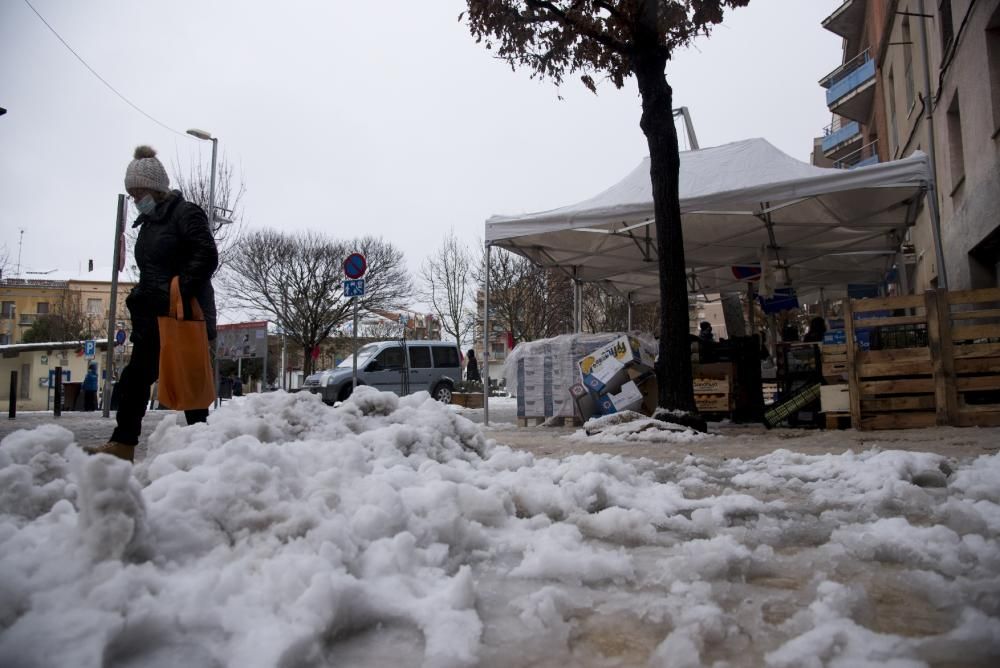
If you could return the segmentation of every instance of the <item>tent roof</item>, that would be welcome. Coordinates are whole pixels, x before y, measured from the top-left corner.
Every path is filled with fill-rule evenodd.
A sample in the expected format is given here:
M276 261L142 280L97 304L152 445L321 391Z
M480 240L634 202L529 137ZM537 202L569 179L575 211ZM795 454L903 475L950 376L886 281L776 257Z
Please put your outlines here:
M715 292L739 289L741 282L733 276L731 266L757 264L765 247L769 261L778 266L777 278L806 292L812 288L881 281L912 220L929 177L927 157L918 151L906 159L849 170L816 167L788 156L763 139L751 139L720 146L681 153L679 189L687 268L692 292ZM486 223L486 242L520 253L542 266L573 270L581 280L601 282L639 303L658 299L658 273L648 157L622 180L589 200L552 210L516 216L492 216Z

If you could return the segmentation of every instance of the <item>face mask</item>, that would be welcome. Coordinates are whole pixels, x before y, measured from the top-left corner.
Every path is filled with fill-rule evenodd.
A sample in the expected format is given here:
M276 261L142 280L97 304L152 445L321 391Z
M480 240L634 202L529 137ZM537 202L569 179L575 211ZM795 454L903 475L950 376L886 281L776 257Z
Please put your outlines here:
M153 212L156 206L156 201L148 194L138 201L135 204L140 213L148 215Z

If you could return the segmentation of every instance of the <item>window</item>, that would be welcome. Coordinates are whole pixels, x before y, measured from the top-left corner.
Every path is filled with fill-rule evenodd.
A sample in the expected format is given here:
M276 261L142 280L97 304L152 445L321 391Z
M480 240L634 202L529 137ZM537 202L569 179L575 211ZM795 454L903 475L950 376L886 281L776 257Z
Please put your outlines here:
M36 314L40 315L44 315L49 313L49 302L38 302L36 308Z
M938 6L939 12L939 24L942 52L946 52L953 38L953 26L951 0L940 0Z
M2 318L13 318L15 310L15 302L11 301L2 301Z
M990 97L992 105L993 131L993 137L1000 133L1000 7L998 7L991 18L987 26L986 35L987 54L989 73Z
M103 306L102 300L99 298L87 298L87 313L91 315L100 315L103 310L102 306Z
M888 99L888 124L891 144L889 148L890 152L889 157L892 158L896 155L899 143L898 138L897 119L895 99L894 73L890 72L888 76L888 84L886 92Z
M0 345L8 345L11 343L10 336L9 334L4 333L0 333Z
M913 74L912 39L910 27L909 17L904 17L902 24L902 35L904 66L904 73L906 92L906 100L907 110L912 110L915 102L915 94Z
M426 346L409 346L410 364L411 368L421 369L432 368L430 347Z
M403 365L403 361L402 348L397 346L386 349L379 353L375 360L377 365L380 370L393 369L400 369Z
M460 366L459 355L458 350L452 346L437 346L432 348L434 366L439 368L444 367L449 367L454 368Z
M947 113L947 126L951 173L951 183L953 196L964 178L964 150L962 138L962 128L959 101L957 93L953 99Z

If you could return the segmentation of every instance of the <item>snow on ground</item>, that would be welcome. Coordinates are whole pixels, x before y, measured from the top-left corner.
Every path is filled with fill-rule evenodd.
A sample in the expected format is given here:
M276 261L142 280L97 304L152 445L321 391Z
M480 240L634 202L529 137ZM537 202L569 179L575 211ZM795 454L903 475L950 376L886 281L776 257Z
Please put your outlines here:
M15 432L0 442L0 666L700 666L996 665L1000 653L1000 454L950 460L939 454L875 448L838 454L803 454L775 445L768 454L750 459L685 456L666 462L591 453L544 459L488 441L479 426L423 394L402 398L364 388L339 408L325 407L313 394L268 393L228 403L201 425L185 427L173 415L162 419L149 439L147 458L134 467L106 456L85 457L70 432L54 424ZM995 439L999 431L982 431L976 437Z

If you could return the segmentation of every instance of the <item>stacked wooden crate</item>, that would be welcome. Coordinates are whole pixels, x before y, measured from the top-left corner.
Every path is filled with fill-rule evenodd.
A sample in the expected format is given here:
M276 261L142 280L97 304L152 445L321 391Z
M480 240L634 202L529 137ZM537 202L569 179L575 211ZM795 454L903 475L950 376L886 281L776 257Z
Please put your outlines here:
M929 291L919 295L857 300L849 304L845 316L847 369L850 387L852 426L862 429L910 428L938 425L975 426L1000 425L1000 307L1000 289L955 292ZM871 342L891 338L894 329L906 328L910 341L893 348L869 350L858 344L858 330L869 332Z

